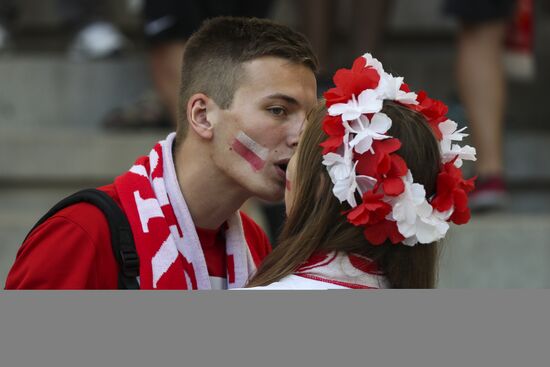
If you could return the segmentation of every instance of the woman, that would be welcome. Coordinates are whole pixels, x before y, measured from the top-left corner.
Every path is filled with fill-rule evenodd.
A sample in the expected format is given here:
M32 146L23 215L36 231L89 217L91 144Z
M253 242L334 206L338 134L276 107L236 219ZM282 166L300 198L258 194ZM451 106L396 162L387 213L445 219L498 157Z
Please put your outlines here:
M287 189L285 197L288 217L277 245L246 286L261 289L299 289L434 288L436 280L437 241L445 237L450 221L464 225L469 219L466 194L473 189L473 180L464 180L459 169L463 159L475 160L475 149L468 146L462 147L452 143L466 136L445 115L448 109L441 102L428 98L424 92L413 94L402 80L384 72L380 62L368 54L356 60L352 68L339 70L334 77L336 87L325 93L326 105L314 111L302 135L297 152L290 162L287 171Z

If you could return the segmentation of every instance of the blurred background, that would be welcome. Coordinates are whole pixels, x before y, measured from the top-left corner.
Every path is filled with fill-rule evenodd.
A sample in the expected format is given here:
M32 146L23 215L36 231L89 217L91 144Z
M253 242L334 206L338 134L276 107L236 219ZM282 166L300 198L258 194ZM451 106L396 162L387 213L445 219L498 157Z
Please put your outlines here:
M550 122L548 107L550 72L550 1L510 0L511 5L483 17L442 0L272 0L253 10L260 1L246 3L239 11L274 19L306 33L320 55L323 68L319 78L320 93L330 86L330 76L339 67L351 65L354 58L368 51L383 62L387 71L403 76L413 90L425 89L431 97L443 100L450 108L449 117L463 125L467 124L480 158L476 164L465 167L469 174L479 174L482 186L472 199L476 209L472 222L465 227L453 227L442 246L439 288L550 288ZM78 189L108 184L173 129L179 61L190 26L205 16L190 5L194 1L176 2L129 0L112 1L0 0L0 283L2 287L20 244L33 224L57 201ZM274 239L283 216L282 207L251 201L245 207ZM221 1L203 1L210 14L225 13L240 15Z

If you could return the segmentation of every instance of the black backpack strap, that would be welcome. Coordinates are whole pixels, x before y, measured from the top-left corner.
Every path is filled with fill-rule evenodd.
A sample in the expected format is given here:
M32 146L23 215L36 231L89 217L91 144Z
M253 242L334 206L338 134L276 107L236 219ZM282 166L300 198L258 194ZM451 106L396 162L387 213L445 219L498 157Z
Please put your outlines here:
M93 189L84 189L62 200L51 209L36 223L27 236L28 237L32 231L60 210L77 203L84 202L89 203L97 207L102 211L106 218L110 229L112 248L116 260L119 265L119 270L118 285L119 289L139 289L139 285L137 278L139 275L139 259L135 247L133 236L126 216L116 202L107 194L101 190Z

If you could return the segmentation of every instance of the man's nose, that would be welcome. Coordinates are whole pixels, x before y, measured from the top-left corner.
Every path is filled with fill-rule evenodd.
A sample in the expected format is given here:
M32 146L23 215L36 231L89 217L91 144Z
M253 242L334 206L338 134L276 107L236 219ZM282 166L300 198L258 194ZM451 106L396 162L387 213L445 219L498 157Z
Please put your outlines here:
M300 137L302 131L305 124L305 119L301 119L301 121L297 121L291 125L289 129L287 141L288 146L290 146L293 150L297 147Z

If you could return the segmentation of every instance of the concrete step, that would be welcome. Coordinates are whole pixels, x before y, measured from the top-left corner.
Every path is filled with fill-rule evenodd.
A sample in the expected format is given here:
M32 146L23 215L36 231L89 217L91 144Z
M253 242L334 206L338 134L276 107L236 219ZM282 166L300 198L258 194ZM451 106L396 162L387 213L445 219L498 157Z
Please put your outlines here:
M17 53L0 57L0 79L2 83L0 90L0 120L3 126L26 127L71 127L96 128L110 111L136 101L146 91L152 89L146 53L135 51L115 59L90 62L75 62L68 60L64 53ZM448 103L453 102L456 92L453 67L455 54L453 42L437 43L427 40L390 41L385 44L379 55L388 70L398 75L403 75L414 90L425 89L432 95ZM550 49L546 48L537 53L537 78L531 83L510 83L506 122L506 128L516 130L534 130L550 131L550 126L545 108L546 81L550 79L550 69L541 66L550 63ZM455 117L463 121L465 117Z
M550 215L519 215L513 214L506 214L476 217L466 226L452 228L449 236L442 245L439 288L550 288Z
M53 129L39 129L29 130L2 128L0 134L0 181L8 182L22 182L35 183L39 185L51 182L59 183L68 182L109 182L114 177L127 170L133 163L137 157L147 154L157 141L161 140L167 135L168 131L121 133L111 133L73 129L69 130Z
M87 62L71 62L61 53L34 53L28 54L9 55L0 58L0 121L2 127L25 128L52 128L57 127L93 129L98 127L105 116L114 109L133 102L143 93L151 88L148 69L144 54L135 54L115 59Z
M64 129L56 128L47 129L11 128L0 127L0 182L33 182L38 183L46 181L62 182L67 181L97 181L111 178L128 168L138 156L146 154L155 142L166 136L168 131L121 133L111 133L95 130ZM550 165L547 160L550 155L550 133L513 132L507 135L505 141L505 154L506 174L509 180L516 183L529 182L550 182Z
M448 237L442 245L442 252L439 282L439 288L550 288L550 213L522 214L515 213L508 213L473 217L472 221L467 226L452 226ZM0 285L2 285L22 241L33 224L54 204L63 197L77 190L80 186L64 186L66 187L33 189L17 188L3 188L0 192ZM550 203L550 198L546 197L547 203Z

